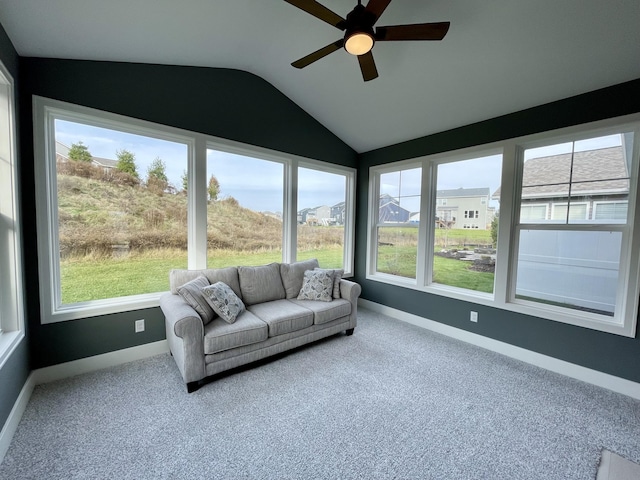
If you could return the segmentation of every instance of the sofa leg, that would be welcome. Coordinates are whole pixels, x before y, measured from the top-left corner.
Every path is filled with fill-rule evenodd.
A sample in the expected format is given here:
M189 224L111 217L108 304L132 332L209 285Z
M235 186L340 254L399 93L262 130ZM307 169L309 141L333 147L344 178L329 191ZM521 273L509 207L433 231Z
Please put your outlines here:
M350 328L352 329L347 329L345 333L346 333L347 336L349 336L353 335L354 331L354 328Z
M189 382L186 384L187 390L188 393L192 393L196 391L200 388L200 383L199 381L195 381L193 382Z

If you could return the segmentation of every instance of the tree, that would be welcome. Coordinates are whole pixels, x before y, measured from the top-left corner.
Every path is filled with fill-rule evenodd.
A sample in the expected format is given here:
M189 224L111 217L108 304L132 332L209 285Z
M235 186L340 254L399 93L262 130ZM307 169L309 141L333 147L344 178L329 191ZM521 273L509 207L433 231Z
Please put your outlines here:
M117 160L118 158L116 168L117 170L128 174L137 179L139 179L137 168L135 162L135 155L132 153L125 149L126 150L119 150L116 152Z
M147 180L146 184L148 189L160 195L168 188L168 179L166 175L166 164L157 156L147 169Z
M218 197L218 195L220 191L220 186L218 181L214 175L211 175L208 185L208 192L210 201L216 201Z
M185 192L186 194L188 187L188 177L186 169L181 176L182 186L183 192Z
M87 145L84 145L82 141L77 142L79 143L74 143L69 150L69 157L71 160L89 163L93 162L92 161L92 156L88 149Z
M496 211L496 212L493 219L492 220L490 228L491 228L491 236L493 244L495 247L497 245L498 233L498 231L499 211Z

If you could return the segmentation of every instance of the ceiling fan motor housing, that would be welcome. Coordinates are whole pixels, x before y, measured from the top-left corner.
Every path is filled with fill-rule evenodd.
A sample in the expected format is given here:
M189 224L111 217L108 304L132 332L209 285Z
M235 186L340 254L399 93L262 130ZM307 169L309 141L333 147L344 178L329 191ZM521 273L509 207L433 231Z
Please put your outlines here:
M373 27L373 25L377 19L374 14L366 10L365 7L359 4L347 15L344 41L345 49L349 38L357 34L365 34L369 36L374 43L375 41L375 37Z

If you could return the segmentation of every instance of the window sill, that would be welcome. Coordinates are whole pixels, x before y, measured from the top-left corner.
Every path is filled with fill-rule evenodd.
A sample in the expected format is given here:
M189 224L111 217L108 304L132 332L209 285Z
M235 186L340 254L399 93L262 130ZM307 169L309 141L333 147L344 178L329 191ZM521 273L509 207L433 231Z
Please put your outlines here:
M0 333L0 367L1 369L5 362L21 341L24 337L24 333L21 331L12 331Z

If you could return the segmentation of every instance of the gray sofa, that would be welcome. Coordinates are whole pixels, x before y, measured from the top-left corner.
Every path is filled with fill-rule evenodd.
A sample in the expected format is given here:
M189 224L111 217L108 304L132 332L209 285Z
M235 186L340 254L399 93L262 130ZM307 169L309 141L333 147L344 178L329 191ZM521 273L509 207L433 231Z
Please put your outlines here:
M234 267L200 270L171 270L170 275L170 291L161 296L160 304L166 320L166 334L170 349L189 392L197 390L204 379L224 371L262 359L344 331L348 336L353 333L357 320L357 300L361 292L361 285L341 278L341 270L320 270L316 259L289 264L280 263L251 267ZM230 287L244 309L231 324L222 310L219 315L208 315L202 310L207 308L207 294L202 298L192 298L199 294L194 285L220 285ZM315 291L310 279L320 276L325 281L319 292ZM327 298L327 278L326 273L332 277L330 297ZM199 292L211 291L207 286Z

